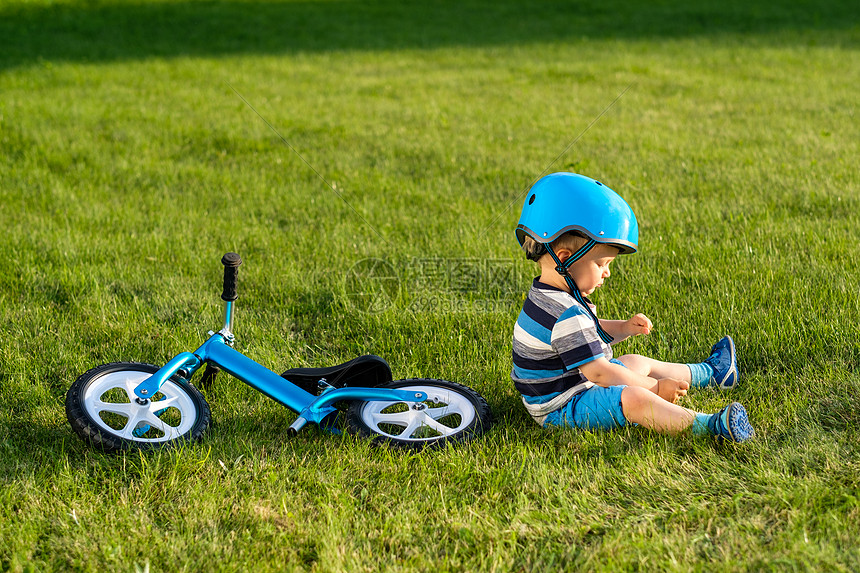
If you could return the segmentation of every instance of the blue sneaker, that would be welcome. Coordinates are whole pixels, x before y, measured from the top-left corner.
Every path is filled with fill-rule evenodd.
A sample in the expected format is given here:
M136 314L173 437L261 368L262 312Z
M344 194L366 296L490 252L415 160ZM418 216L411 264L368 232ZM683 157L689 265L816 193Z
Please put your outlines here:
M749 421L747 413L744 407L739 402L734 402L723 409L709 420L708 425L711 432L717 437L720 442L727 440L737 443L746 441L754 437L755 432Z
M712 354L703 362L712 367L714 373L708 385L712 385L724 390L733 388L737 384L738 376L735 347L731 336L725 336L712 347Z

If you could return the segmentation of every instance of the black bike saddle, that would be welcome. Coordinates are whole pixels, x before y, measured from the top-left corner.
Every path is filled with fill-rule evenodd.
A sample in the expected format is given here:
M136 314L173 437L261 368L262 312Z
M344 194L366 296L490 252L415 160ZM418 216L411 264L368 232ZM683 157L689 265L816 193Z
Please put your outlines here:
M281 374L282 377L310 393L315 395L319 392L318 381L323 378L329 384L338 388L349 386L375 387L392 381L392 372L387 362L379 356L373 355L363 355L339 365L320 368L294 368L287 370Z

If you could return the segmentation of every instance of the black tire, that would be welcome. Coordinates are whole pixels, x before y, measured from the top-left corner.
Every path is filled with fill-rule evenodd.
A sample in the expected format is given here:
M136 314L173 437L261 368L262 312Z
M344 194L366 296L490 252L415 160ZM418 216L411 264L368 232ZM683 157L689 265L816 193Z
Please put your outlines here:
M427 447L439 447L446 444L468 442L488 430L491 424L490 408L483 397L469 387L449 381L433 379L403 379L384 384L380 388L408 389L428 393L428 400L410 407L405 401L352 401L347 412L347 424L351 432L362 436L374 438L374 443L381 444L385 443L408 449L421 449Z
M106 452L116 452L134 449L153 449L201 439L211 420L210 408L201 394L194 386L176 377L170 378L152 399L143 404L138 403L133 392L134 387L159 369L156 365L131 362L118 362L98 366L81 375L68 390L65 404L67 417L74 432L87 443ZM158 408L161 401L170 402L166 408Z

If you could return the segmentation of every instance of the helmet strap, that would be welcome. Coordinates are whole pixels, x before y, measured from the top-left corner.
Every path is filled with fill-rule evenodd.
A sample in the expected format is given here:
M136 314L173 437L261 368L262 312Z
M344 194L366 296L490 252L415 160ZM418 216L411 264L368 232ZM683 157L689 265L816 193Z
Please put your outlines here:
M571 292L571 294L588 312L595 324L598 334L603 341L608 344L615 340L600 325L599 320L591 309L587 300L583 295L568 272L569 267L578 260L580 259L598 243L590 238L587 243L580 248L563 262L560 259L553 250L550 244L546 242L545 247L547 251L551 256L556 264L556 271L563 277Z

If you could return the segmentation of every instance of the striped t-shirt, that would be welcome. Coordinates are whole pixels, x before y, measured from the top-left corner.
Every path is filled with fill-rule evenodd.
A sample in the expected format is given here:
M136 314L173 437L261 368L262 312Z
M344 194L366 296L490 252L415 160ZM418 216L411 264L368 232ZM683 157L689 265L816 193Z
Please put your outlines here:
M535 279L514 327L512 351L513 357L512 378L516 388L528 403L542 403L578 385L584 390L594 385L580 373L579 366L601 357L609 359L613 357L611 346L603 341L598 334L594 320L587 310L567 292L543 283Z

